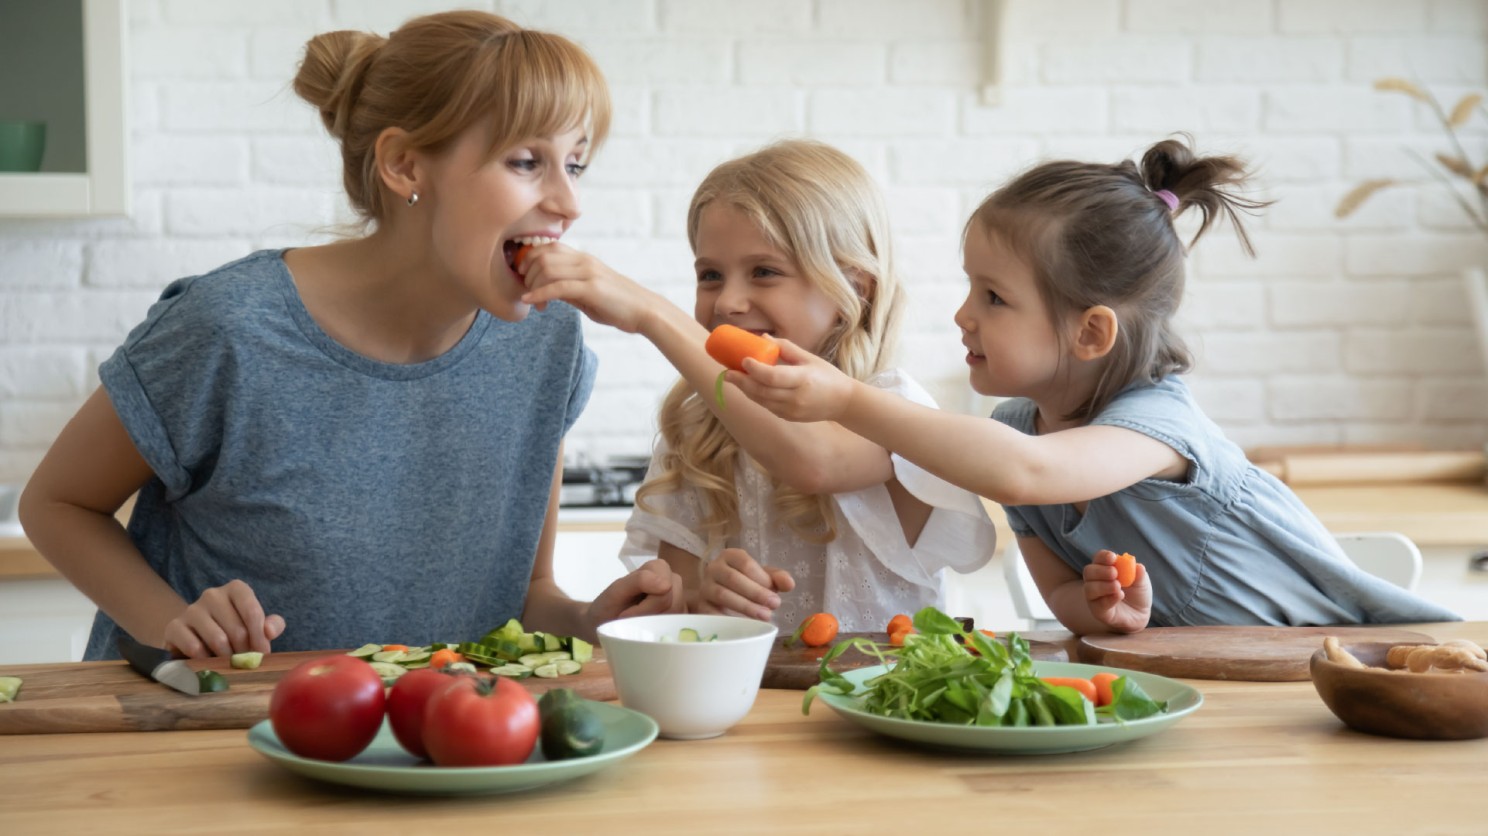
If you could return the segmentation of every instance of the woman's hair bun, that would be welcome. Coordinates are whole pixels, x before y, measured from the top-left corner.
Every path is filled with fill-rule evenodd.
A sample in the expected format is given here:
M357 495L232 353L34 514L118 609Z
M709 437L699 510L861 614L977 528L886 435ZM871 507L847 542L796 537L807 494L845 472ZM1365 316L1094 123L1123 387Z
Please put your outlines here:
M377 34L352 30L339 30L316 35L306 45L304 57L293 80L293 88L298 95L316 108L329 132L338 139L342 137L361 88L368 66L387 39Z

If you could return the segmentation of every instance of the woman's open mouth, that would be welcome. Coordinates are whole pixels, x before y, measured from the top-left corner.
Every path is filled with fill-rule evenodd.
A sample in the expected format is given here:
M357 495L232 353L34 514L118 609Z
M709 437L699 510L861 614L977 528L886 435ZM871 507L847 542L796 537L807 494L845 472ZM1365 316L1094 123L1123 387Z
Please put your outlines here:
M556 243L556 238L545 236L520 236L508 240L503 243L503 253L509 269L525 284L525 264L527 259L532 253L533 248L542 245Z

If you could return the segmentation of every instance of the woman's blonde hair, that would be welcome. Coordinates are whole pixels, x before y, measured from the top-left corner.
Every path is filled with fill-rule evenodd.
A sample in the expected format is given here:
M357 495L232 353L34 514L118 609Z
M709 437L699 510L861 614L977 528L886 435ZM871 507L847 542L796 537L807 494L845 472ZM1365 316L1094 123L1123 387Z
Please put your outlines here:
M478 121L487 119L492 131L489 153L492 157L528 137L554 135L580 126L588 131L590 157L608 134L611 107L607 85L597 65L580 47L561 36L525 29L502 17L478 11L456 11L413 18L386 38L372 33L344 30L319 34L309 41L292 86L298 95L317 108L328 131L341 143L344 185L351 204L366 225L385 218L390 199L376 170L375 142L384 130L394 126L408 131L405 148L435 151Z
M687 231L694 252L702 211L711 204L727 205L751 219L771 244L787 255L813 288L832 301L840 316L823 343L819 355L849 375L862 381L887 367L896 338L904 293L893 264L887 209L881 192L863 167L841 151L820 142L790 139L715 167L697 189L688 212ZM657 476L642 486L636 497L643 508L649 494L674 492L687 485L701 491L706 505L703 523L711 553L739 529L735 475L740 447L703 400L685 381L679 381L665 398L659 416L659 432L668 449ZM774 500L794 532L813 542L828 542L836 536L835 522L826 496L803 495L776 482Z

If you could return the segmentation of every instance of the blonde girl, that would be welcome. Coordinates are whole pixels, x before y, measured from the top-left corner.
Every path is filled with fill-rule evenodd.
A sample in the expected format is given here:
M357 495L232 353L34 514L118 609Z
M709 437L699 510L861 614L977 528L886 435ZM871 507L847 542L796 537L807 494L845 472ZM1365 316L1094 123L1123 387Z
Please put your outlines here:
M258 252L204 274L175 281L99 372L102 384L62 432L26 488L20 511L27 533L46 557L100 607L85 656L114 657L117 632L191 656L351 647L370 641L418 644L472 638L513 616L547 633L592 635L597 624L623 614L681 609L682 583L659 561L617 582L591 604L569 600L555 585L551 565L562 440L590 396L596 360L582 342L578 313L562 305L530 318L509 259L518 239L559 238L579 215L577 179L607 134L611 101L599 69L577 45L486 13L452 12L413 19L387 37L339 30L311 38L293 84L341 146L345 189L367 232L330 245ZM136 491L138 496L127 532L113 514Z
M1261 206L1235 193L1246 178L1242 164L1233 158L1197 156L1184 141L1166 140L1147 150L1140 163L1099 164L1059 160L1038 165L991 194L973 214L963 233L969 295L955 317L963 337L971 384L977 392L1006 398L989 421L926 409L862 385L794 346L783 346L787 365L772 368L746 361L748 374L729 375L751 398L791 420L833 420L956 484L1003 504L1035 581L1058 620L1075 633L1132 632L1153 625L1267 624L1292 625L1449 620L1457 616L1354 567L1322 525L1284 484L1253 466L1200 409L1181 376L1192 363L1170 320L1182 297L1185 248L1174 224L1175 215L1198 212L1198 237L1222 216L1234 221L1248 250L1236 212ZM1117 582L1116 552L1131 552L1146 566L1127 589Z
M933 409L933 400L907 374L889 365L904 296L894 267L884 202L874 182L855 161L828 145L800 140L781 142L716 167L698 187L688 213L688 237L696 258L697 292L692 315L584 255L559 246L541 248L526 276L534 304L564 298L598 321L646 336L683 375L663 401L652 465L639 494L622 557L632 567L658 555L684 578L691 609L771 619L788 630L816 611L832 612L846 630L880 630L892 615L943 602L944 568L971 572L989 559L995 537L979 501L831 422L798 425L777 419L728 386L717 401L713 384L723 368L702 349L709 330L725 323L794 342L849 378Z

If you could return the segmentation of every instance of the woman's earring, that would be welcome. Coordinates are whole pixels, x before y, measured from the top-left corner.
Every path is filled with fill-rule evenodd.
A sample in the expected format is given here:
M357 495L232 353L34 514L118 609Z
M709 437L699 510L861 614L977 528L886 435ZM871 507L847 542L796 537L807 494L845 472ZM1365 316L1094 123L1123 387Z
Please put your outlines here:
M407 205L411 207L415 206L419 200L419 196L417 192L412 192L407 200Z

